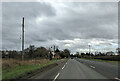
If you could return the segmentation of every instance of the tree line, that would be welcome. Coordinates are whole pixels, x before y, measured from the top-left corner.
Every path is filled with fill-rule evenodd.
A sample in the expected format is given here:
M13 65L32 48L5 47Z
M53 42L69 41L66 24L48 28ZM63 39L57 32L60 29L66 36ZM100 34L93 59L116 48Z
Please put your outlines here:
M31 59L40 58L44 58L52 60L52 59L57 58L57 59L60 58L58 59L63 58L69 58L70 56L70 51L71 50L67 49L62 50L62 51L57 48L55 49L50 48L48 49L44 47L36 47L33 45L31 45L23 51L25 52L24 57L25 59L29 59L33 58ZM10 51L12 50L7 51L6 49L6 51L2 51L2 58L8 58L21 59L22 57L22 51L18 51L14 50Z
M77 52L74 54L69 55L72 57L83 58L95 59L108 60L116 61L120 61L120 48L117 48L116 51L117 54L113 53L115 52L109 51L105 53L99 52L95 52L95 54L91 53L86 53L82 52L82 53Z

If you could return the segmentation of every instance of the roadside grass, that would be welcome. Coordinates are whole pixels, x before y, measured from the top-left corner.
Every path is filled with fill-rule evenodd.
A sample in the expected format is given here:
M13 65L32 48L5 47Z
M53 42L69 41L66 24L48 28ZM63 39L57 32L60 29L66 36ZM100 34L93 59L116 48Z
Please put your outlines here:
M26 65L22 65L10 68L4 69L3 68L2 75L2 79L15 79L21 76L23 76L30 72L34 71L38 69L43 68L55 63L55 62L59 60L52 60L46 63L36 64Z
M95 59L83 58L82 59L94 61L98 61L111 63L120 63L120 61L113 61L107 60Z
M4 69L13 68L17 66L28 65L32 65L44 63L48 63L50 61L47 59L32 59L21 61L23 60L15 59L2 59L2 69Z

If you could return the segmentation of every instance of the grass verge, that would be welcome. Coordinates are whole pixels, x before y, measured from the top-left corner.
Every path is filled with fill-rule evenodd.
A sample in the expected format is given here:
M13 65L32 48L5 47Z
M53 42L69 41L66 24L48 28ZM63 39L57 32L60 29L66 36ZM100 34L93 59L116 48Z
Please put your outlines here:
M49 63L40 64L26 65L17 66L13 68L5 69L2 71L2 79L15 79L21 76L23 76L30 72L34 71L38 69L43 68L55 63L57 60L53 60L51 61L47 62Z
M94 61L98 61L111 63L120 63L120 61L113 61L107 60L95 59L83 58L82 59Z

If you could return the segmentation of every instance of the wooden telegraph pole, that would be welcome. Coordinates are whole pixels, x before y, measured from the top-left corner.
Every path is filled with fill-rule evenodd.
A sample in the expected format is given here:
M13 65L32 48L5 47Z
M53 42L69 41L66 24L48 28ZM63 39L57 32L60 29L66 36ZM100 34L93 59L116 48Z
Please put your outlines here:
M23 16L22 25L22 60L24 60L24 18Z
M89 44L89 55L91 51L91 50L90 46L91 47Z

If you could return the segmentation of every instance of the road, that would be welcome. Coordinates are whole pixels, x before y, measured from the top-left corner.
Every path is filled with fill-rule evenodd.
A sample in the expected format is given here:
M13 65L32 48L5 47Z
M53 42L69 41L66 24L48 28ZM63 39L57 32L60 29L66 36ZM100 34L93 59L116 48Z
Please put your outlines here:
M89 67L93 67L92 68L94 67L94 70L99 73L110 79L114 79L119 77L118 74L118 67L119 69L118 64L112 64L104 62L94 61L86 60L82 59L78 59L77 57L76 61L77 60L81 63Z
M59 65L41 74L37 74L37 75L31 77L30 79L53 79L53 81L61 79L111 79L119 80L119 79L116 74L117 73L116 70L118 68L113 67L113 65L109 66L109 63L107 66L107 63L103 65L102 64L102 63L97 62L93 62L80 59L69 59L68 61L64 61L61 63L59 63ZM106 74L107 72L108 74L108 75ZM102 70L97 70L100 69ZM103 80L99 80L101 81Z

